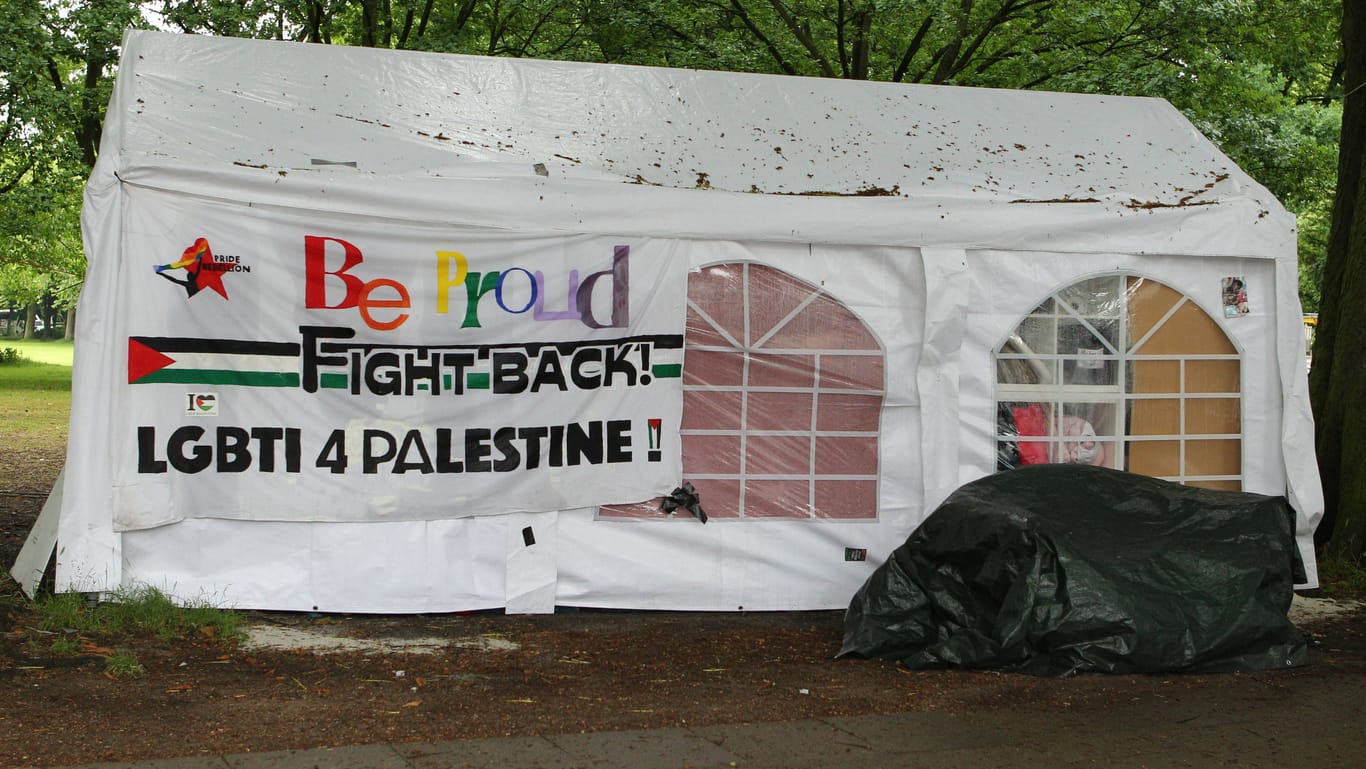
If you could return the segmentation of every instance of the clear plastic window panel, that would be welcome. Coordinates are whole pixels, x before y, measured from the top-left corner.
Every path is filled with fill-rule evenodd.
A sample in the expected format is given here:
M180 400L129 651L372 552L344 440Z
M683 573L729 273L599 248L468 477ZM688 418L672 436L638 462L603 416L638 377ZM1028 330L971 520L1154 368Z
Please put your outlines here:
M1241 488L1241 360L1217 322L1185 296L1163 284L1134 276L1112 275L1084 279L1047 298L1025 317L997 350L997 454L1001 470L1030 464L1065 462L1106 466L1210 488Z
M878 436L886 373L882 345L852 311L823 290L773 267L754 263L730 263L710 266L690 276L685 354L682 438L684 479L693 484L710 519L876 519L878 514ZM658 501L600 508L600 517L660 517Z

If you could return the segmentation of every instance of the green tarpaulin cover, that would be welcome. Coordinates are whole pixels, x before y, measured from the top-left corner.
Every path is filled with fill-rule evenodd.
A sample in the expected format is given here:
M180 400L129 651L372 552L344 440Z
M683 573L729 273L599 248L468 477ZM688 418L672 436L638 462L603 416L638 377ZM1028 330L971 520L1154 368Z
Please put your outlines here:
M1053 676L1085 672L1245 671L1293 667L1308 663L1306 638L1286 617L1301 566L1293 535L1293 512L1284 498L1200 489L1104 468L1072 465L1041 465L999 473L961 487L925 520L856 593L846 613L842 655L896 659L912 668L997 668Z

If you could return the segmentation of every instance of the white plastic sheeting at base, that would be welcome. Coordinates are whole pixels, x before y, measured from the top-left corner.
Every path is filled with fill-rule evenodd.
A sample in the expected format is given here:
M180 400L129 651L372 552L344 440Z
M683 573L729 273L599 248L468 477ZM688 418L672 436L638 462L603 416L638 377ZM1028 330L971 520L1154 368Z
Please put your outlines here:
M56 547L65 470L58 474L52 491L43 505L33 526L10 569L10 573L26 596L34 599Z
M955 485L998 470L998 352L1010 333L1051 296L1091 277L1162 284L1227 339L1239 374L1234 392L1190 394L1236 402L1238 433L1217 435L1237 465L1216 482L1291 498L1313 585L1311 535L1323 507L1313 457L1296 289L1294 219L1162 100L929 87L455 56L129 32L96 166L87 189L83 225L90 266L81 301L70 442L59 533L58 589L105 590L136 582L241 607L334 611L421 612L492 608L541 613L559 605L655 609L760 610L837 608ZM206 425L220 393L239 399L239 383L202 388L152 379L130 385L131 316L164 312L128 286L142 280L200 308L215 300L161 280L190 280L180 250L198 242L201 218L184 211L228 211L210 240L259 231L265 221L326 222L359 233L423 233L422 259L460 251L437 242L455 232L481 238L627 245L648 242L685 257L688 283L682 418L632 435L631 451L682 451L682 481L696 478L710 521L660 513L650 500L616 498L619 479L596 475L559 497L578 509L477 506L487 516L467 518L379 506L349 516L315 489L299 500L264 498L220 518L182 487L175 516L141 498L134 512L158 527L116 531L116 459L135 449L115 407L137 386L139 408L188 403L202 413L159 415L157 440L185 425ZM311 313L356 312L342 250L316 276ZM463 297L530 310L532 297L501 296L497 278L466 283L432 265L413 269ZM251 265L253 281L285 281L278 270L303 269L287 240ZM1244 277L1253 298L1245 315L1220 317L1220 285L1230 276ZM415 442L401 472L384 476L400 500L427 467ZM396 319L391 286L364 287L378 326ZM374 414L416 431L466 426L422 424L421 412L393 414L382 401ZM139 252L151 229L178 247L173 255ZM303 308L310 284L289 278L280 297ZM1154 443L1113 418L1116 445ZM284 328L265 306L236 326ZM1151 394L1115 386L1112 413ZM158 470L169 445L153 443L144 467ZM1177 423L1173 444L1208 437ZM187 431L173 450L193 454L199 442ZM173 357L172 342L142 340L145 348ZM470 258L468 274L502 270ZM231 430L214 449L238 451ZM272 513L296 501L308 515ZM517 275L557 269L553 259Z
M504 607L511 516L454 520L396 523L271 523L205 519L123 534L122 576L129 584L150 584L184 599L207 599L225 606L258 607L297 611L419 613ZM68 589L99 588L101 584L83 580L76 571Z

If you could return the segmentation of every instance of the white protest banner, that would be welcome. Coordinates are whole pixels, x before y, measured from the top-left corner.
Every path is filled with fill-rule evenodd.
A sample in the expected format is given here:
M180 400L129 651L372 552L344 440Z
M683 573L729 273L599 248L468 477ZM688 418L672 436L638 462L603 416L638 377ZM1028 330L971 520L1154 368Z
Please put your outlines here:
M140 529L194 517L295 521L419 520L563 509L643 500L669 492L682 478L678 432L682 403L682 351L688 259L686 242L662 239L516 233L258 207L133 188L125 208L117 307L104 309L127 342L127 357L108 372L116 530Z

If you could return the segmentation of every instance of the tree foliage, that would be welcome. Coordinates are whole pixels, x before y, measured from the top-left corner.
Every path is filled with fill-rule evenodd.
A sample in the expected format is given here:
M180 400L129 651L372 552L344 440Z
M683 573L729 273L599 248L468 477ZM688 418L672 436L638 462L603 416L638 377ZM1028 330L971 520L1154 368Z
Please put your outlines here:
M84 269L79 234L80 189L96 157L123 29L142 22L137 3L107 0L45 2L38 0L12 0L0 16L0 212L0 303L12 307L41 306L50 324L52 311L73 305Z

